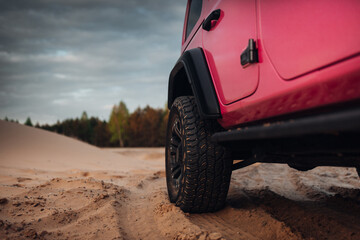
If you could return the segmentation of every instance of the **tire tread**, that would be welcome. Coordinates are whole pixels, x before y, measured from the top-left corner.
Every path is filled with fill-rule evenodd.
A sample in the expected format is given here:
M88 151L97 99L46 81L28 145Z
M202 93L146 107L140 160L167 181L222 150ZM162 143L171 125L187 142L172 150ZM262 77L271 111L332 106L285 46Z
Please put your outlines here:
M184 130L183 136L185 137L184 146L186 157L184 158L186 162L186 169L184 175L185 179L178 198L175 203L185 212L201 213L202 212L213 212L222 208L225 204L227 194L229 187L231 175L231 168L232 162L228 151L223 147L210 141L211 135L220 129L219 124L214 120L205 120L201 119L196 105L194 97L188 96L177 98L173 105L179 112Z

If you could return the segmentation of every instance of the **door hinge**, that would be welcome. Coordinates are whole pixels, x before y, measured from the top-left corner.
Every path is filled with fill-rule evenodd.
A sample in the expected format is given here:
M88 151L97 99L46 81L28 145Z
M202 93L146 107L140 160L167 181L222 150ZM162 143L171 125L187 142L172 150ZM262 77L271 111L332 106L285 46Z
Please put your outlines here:
M242 67L244 68L248 66L253 63L257 63L258 61L258 51L256 47L256 41L255 43L254 39L249 39L249 43L247 48L243 51L240 57Z

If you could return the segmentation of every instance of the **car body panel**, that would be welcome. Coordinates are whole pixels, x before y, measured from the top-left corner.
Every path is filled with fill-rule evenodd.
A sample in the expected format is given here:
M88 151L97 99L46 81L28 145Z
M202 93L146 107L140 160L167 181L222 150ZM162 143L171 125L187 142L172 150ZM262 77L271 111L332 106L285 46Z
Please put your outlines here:
M205 8L207 5L203 3L201 14L197 22L191 31L188 37L186 39L186 29L188 18L189 9L190 5L190 1L188 1L186 9L186 13L184 22L182 38L181 54L187 50L188 49L199 47L203 44L202 43L197 41L198 39L202 40L201 37L202 32L201 31L201 25L205 16L206 9ZM205 2L205 1L206 0L202 1Z
M260 68L260 75L265 77L261 78L256 92L249 97L230 105L219 105L223 117L217 121L225 128L228 129L238 125L254 121L296 112L327 105L349 101L360 98L360 55L351 58L328 67L324 68L303 76L294 81L284 81L276 72L265 54L263 56L264 60Z
M255 92L258 84L258 77L259 67L257 64L253 64L244 69L240 63L240 54L247 48L249 38L256 39L256 13L255 0L231 1L219 1L211 7L205 16L208 16L213 10L220 9L221 11L220 17L213 25L211 31L202 31L203 39L203 48L220 102L226 105L248 96Z
M263 46L276 70L283 79L290 80L312 71L360 53L360 1L356 0L332 1L325 0L309 1L303 1L287 0L289 1L275 0L269 1L260 0L258 5L259 13L260 32Z

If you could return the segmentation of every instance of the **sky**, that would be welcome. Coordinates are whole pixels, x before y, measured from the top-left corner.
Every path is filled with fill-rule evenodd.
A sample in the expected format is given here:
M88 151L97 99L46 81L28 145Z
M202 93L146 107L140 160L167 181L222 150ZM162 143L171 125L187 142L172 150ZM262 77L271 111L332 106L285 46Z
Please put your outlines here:
M54 123L58 120L80 117L84 110L90 116L95 116L107 120L113 106L123 99L130 111L148 105L158 108L164 108L167 100L167 88L169 73L180 55L182 30L186 4L185 0L50 0L0 0L0 120L6 117L24 122L29 115L33 123Z

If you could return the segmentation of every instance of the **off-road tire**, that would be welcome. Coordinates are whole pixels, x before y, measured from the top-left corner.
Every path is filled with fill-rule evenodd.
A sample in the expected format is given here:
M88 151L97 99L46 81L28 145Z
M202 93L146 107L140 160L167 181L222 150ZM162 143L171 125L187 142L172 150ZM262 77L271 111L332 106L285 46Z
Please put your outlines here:
M222 129L215 120L202 120L198 112L194 97L188 96L184 96L176 99L171 107L167 129L166 144L166 175L169 199L185 212L199 213L202 212L211 212L219 210L224 206L230 183L232 168L232 163L229 152L226 148L210 141L211 134Z

